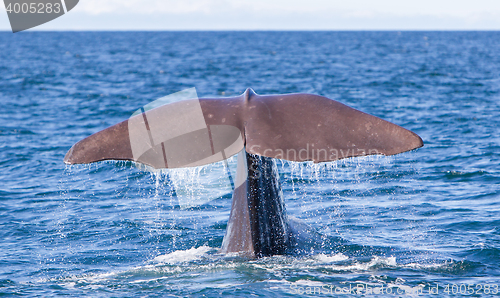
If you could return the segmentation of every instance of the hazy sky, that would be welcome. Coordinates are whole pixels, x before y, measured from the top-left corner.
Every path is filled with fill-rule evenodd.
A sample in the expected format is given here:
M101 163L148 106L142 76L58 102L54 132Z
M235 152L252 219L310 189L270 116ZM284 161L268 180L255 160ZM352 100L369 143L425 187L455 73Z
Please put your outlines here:
M417 1L397 0L308 0L304 1L292 0L121 0L80 0L79 4L69 13L55 20L35 28L37 30L364 30L500 30L500 0L421 0ZM10 30L7 14L4 8L0 15L0 30Z

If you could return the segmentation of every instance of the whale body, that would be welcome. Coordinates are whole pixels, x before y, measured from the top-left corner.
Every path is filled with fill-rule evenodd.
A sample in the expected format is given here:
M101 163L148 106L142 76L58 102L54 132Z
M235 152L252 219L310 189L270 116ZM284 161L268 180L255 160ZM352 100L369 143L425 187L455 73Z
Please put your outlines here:
M64 158L66 164L90 163L105 160L129 160L148 165L156 169L200 166L224 160L239 153L235 187L233 192L231 212L221 250L225 253L240 253L253 258L288 253L292 237L274 158L295 161L327 162L351 157L371 155L392 155L423 147L423 141L418 135L395 124L357 110L325 97L311 94L292 94L263 96L255 94L250 88L240 96L229 98L201 99L194 98L164 105L147 111L143 110L129 119L89 136L73 145Z
M284 254L290 249L292 233L289 227L276 164L272 158L251 154L243 150L238 156L236 187L233 193L231 212L221 250L224 253L238 253L250 257L259 257Z

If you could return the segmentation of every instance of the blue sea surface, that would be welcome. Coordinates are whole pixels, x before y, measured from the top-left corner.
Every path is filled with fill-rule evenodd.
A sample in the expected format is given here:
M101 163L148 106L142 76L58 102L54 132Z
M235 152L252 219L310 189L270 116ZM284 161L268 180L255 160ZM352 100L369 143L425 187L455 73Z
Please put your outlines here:
M17 34L0 31L0 296L178 297L261 296L410 297L475 297L500 296L500 32L23 32ZM212 181L225 173L220 164L193 169L150 172L130 162L107 161L88 165L65 166L62 159L74 143L100 130L127 119L135 110L160 97L195 86L199 97L237 96L250 86L259 94L304 92L322 95L405 127L419 134L426 144L423 148L391 157L376 156L348 159L319 165L277 161L288 214L309 228L310 238L304 240L293 254L252 260L219 254L231 206L231 188L212 188ZM173 191L184 184L184 201Z

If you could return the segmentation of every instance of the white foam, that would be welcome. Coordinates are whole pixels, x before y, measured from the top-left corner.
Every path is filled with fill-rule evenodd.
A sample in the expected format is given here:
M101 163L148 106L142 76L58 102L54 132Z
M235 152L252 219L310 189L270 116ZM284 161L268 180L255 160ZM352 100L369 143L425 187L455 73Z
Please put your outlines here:
M315 259L320 262L325 263L329 263L347 260L349 258L341 253L337 253L339 254L331 255L319 254L314 256L314 260Z
M374 267L380 265L389 266L393 267L397 266L396 257L391 257L385 258L376 256L368 263L368 267Z
M394 257L389 257L385 258L383 257L375 256L370 262L366 263L359 263L351 265L343 266L338 266L334 265L331 267L335 270L344 271L355 271L359 270L363 271L367 271L374 267L380 266L389 267L396 267L397 265L396 258Z
M450 262L446 261L445 262L440 264L438 263L423 264L415 263L410 263L405 265L404 267L408 268L417 269L435 269L443 267L450 264Z
M187 249L189 250L178 250L168 254L162 255L155 257L153 261L155 262L167 264L175 264L188 262L201 259L206 256L208 251L212 250L212 248L205 246L200 246L202 247Z
M316 281L304 279L301 279L294 282L292 283L302 286L317 287L321 287L324 285L326 285L322 282Z

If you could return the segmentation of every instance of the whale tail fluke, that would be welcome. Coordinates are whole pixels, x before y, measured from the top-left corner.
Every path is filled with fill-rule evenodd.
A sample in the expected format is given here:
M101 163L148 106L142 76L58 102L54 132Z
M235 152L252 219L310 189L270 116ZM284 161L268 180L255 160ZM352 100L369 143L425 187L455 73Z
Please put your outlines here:
M351 157L379 154L384 155L392 155L418 148L423 146L423 141L418 135L397 125L349 107L341 103L321 96L309 94L295 94L264 96L257 95L250 88L239 97L212 99L191 99L168 104L137 114L122 122L94 134L78 142L69 150L64 159L65 163L70 164L88 163L105 160L131 160L157 168L173 168L199 166L223 160L239 152L245 147L247 152L267 157L298 161L326 162Z

